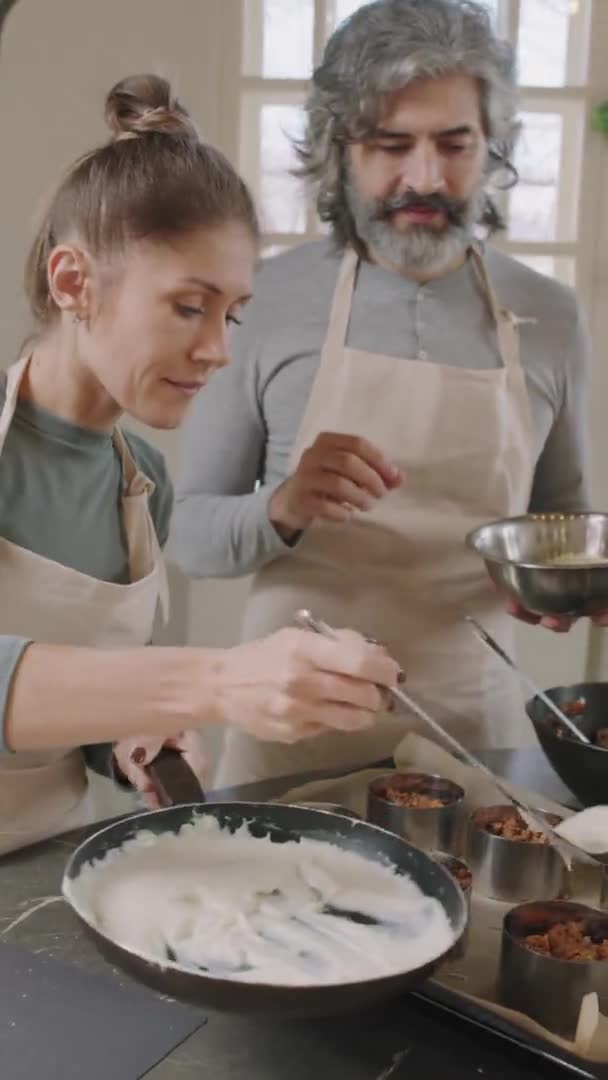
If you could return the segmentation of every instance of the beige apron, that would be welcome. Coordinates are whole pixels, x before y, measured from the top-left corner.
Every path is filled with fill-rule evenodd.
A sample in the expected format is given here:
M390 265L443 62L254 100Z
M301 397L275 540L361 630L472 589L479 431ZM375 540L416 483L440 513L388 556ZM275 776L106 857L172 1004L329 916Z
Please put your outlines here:
M123 434L117 426L113 433L114 446L121 459L123 481L122 512L127 543L131 584L123 585L98 580L0 538L0 634L25 636L39 643L107 647L125 647L149 644L159 600L165 619L168 611L168 589L165 567L148 507L148 498L155 485L137 469ZM93 817L87 796L87 778L82 751L68 749L57 752L0 754L0 854L88 822ZM30 360L26 356L8 370L5 402L0 417L0 454L15 412L20 384Z
M335 291L330 322L312 392L292 452L291 469L322 431L357 434L377 445L407 476L402 487L384 497L369 514L357 513L349 525L313 524L293 552L272 562L255 576L246 608L243 635L249 641L290 623L297 608L306 607L337 627L352 627L385 643L407 672L409 689L471 747L511 747L531 741L521 690L513 676L482 648L462 619L468 613L476 615L501 642L512 647L513 623L490 584L482 562L464 546L466 532L486 521L527 510L533 476L531 420L524 373L520 364L518 319L499 305L480 254L473 250L471 257L496 327L502 367L492 370L468 370L439 363L374 354L350 348L346 343L358 259L350 249L344 256ZM227 734L216 782L223 784L317 768L356 766L389 755L408 727L420 729L417 720L386 714L369 731L350 735L331 733L293 747L259 742L231 729Z

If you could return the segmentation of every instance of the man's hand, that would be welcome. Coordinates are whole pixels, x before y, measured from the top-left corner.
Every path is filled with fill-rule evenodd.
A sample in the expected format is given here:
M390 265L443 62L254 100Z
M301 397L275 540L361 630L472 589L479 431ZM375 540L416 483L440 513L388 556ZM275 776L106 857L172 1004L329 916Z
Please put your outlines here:
M368 511L389 491L400 486L403 479L401 471L385 459L380 450L366 440L357 436L322 433L303 454L294 473L274 492L269 505L269 517L280 535L287 539L308 527L315 519L339 523L349 522L355 510Z
M507 612L515 618L530 625L541 625L557 633L564 633L569 631L576 620L570 617L556 616L540 616L530 612L526 609L517 601L510 597L505 602Z
M531 625L539 625L558 633L567 633L578 620L574 617L560 616L539 616L528 611L514 599L508 598L506 602L506 610L515 618ZM603 611L595 614L591 620L595 625L602 627L608 627L608 611Z

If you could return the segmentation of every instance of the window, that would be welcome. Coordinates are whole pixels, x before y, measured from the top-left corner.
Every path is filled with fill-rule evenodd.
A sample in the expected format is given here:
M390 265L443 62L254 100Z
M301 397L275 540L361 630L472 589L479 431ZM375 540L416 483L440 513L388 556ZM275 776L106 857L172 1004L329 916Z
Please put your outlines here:
M500 33L510 38L516 45L521 87L521 133L515 159L520 176L519 185L498 197L509 222L508 232L497 239L496 244L530 266L572 285L577 282L580 268L579 211L585 147L585 132L590 103L589 74L589 48L593 0L484 0ZM240 132L237 155L239 166L256 194L261 211L266 253L274 253L302 240L320 235L321 229L313 208L307 204L303 185L289 174L295 158L291 140L302 132L302 109L313 64L318 61L329 32L362 5L362 0L241 0L241 39L243 43L239 94Z

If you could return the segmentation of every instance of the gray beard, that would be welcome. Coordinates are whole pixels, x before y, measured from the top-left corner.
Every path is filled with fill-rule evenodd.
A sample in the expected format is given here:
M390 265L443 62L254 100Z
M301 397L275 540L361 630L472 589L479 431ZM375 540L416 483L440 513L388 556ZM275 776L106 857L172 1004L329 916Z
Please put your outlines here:
M481 188L470 200L465 220L460 224L448 223L444 229L439 231L423 225L411 225L405 233L400 233L390 224L390 220L379 220L372 216L369 203L361 198L354 184L348 182L346 196L359 238L376 258L401 270L437 274L446 270L466 254L475 236L475 226L480 217L484 201L484 193Z

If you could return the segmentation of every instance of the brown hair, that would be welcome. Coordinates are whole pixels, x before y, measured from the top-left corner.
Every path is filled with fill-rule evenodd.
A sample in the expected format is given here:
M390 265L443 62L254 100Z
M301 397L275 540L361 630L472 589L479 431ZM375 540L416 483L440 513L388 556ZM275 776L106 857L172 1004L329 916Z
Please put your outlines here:
M212 228L229 221L243 222L257 242L259 230L254 204L246 185L226 158L218 149L202 142L188 113L173 95L169 83L156 75L129 76L114 86L105 100L105 118L113 134L112 140L78 159L68 170L51 199L28 256L25 275L26 292L35 317L44 324L52 316L54 307L48 284L47 269L49 254L58 243L78 240L94 255L109 255L130 242L150 237L161 239L181 235L201 227Z

